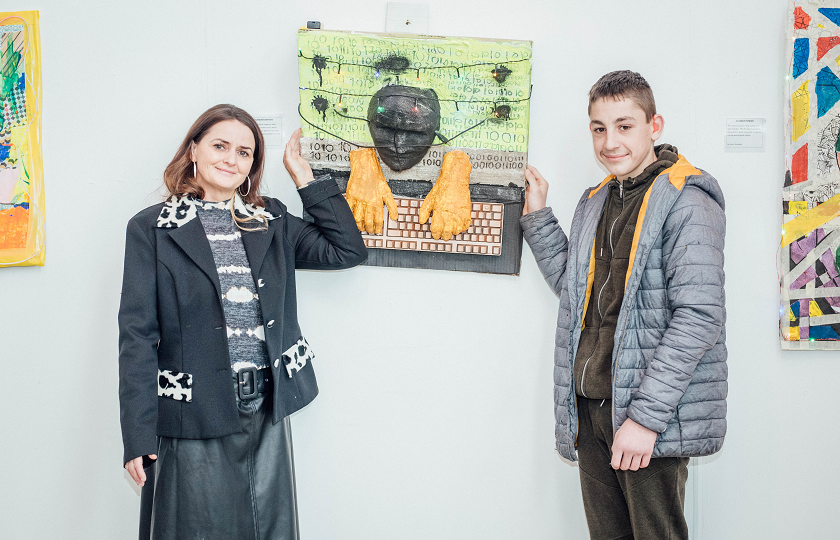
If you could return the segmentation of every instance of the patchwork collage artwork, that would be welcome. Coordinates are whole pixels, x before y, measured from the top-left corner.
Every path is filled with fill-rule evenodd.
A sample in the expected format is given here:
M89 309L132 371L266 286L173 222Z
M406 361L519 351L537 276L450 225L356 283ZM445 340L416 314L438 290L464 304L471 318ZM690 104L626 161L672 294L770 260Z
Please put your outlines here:
M361 33L302 29L298 34L302 151L316 174L330 173L343 189L369 250L368 265L453 270L518 275L521 261L522 238L518 220L522 210L527 162L531 81L531 41Z
M0 267L43 265L45 260L44 199L41 147L41 71L38 11L11 13L0 13L0 102L3 110L0 119Z
M837 1L789 0L788 47L789 69L787 78L786 171L783 190L783 223L780 256L781 267L780 280L781 294L780 331L781 347L788 350L840 349L840 6Z

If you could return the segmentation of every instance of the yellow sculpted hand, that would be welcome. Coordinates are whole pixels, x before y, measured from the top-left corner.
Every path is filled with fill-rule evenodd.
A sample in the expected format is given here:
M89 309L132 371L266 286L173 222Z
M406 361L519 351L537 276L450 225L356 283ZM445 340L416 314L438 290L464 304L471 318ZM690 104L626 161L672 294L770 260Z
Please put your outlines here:
M390 219L397 221L398 217L397 207L389 186L382 172L375 150L371 148L359 148L350 152L351 174L346 190L346 199L353 214L359 230L371 234L381 234L384 220L382 208L384 203L388 206Z
M462 233L469 228L471 221L471 203L469 187L469 180L472 167L468 155L461 151L451 151L445 155L438 179L420 207L419 216L420 223L426 223L431 212L433 215L430 230L435 239L451 240L452 236Z

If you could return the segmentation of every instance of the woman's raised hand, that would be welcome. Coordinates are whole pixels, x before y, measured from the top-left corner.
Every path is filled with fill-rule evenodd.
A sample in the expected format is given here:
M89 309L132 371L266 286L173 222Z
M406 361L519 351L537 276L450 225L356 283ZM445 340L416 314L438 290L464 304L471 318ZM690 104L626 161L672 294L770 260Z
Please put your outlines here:
M314 179L310 164L301 156L301 146L300 142L301 130L299 127L292 135L285 148L283 162L286 169L294 182L299 188L305 186Z

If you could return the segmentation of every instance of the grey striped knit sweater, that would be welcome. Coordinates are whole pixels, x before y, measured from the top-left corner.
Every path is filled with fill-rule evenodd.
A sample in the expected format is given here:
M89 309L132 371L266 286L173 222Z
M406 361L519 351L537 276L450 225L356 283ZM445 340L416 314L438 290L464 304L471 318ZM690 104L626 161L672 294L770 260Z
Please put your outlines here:
M222 303L226 323L230 357L233 371L238 371L241 367L254 366L258 368L264 368L269 366L259 299L253 279L241 236L241 232L234 221L230 211L230 201L216 203L207 201L195 200L198 216L208 238L218 274L222 292Z

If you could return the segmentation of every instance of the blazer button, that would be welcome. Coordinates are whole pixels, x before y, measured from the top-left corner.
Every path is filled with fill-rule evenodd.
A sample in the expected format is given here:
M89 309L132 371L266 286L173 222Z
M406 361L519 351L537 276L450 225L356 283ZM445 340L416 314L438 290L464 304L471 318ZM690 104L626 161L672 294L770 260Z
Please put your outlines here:
M276 368L280 367L279 366L279 362L280 363L279 359L275 359L274 366Z
M272 328L274 325L275 320L271 320L267 323L266 327L268 328Z

